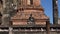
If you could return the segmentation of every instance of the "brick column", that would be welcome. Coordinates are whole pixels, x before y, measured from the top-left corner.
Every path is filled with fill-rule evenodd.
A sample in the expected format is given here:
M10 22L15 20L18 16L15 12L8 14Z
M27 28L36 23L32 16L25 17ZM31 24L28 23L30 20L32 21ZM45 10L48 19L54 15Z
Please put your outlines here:
M48 20L46 23L46 34L50 34L50 22Z
M53 24L58 24L58 8L57 4L58 0L52 0L53 2Z

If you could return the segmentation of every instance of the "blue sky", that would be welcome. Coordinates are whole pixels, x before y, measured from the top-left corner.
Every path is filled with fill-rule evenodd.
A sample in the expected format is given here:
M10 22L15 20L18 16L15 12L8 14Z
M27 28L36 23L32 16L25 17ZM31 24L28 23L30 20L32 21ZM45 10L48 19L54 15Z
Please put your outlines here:
M60 6L59 8L60 4L60 0L58 0L58 7L59 11L58 9L59 13L59 18L60 16Z
M53 23L53 15L52 11L53 13L52 8L52 0L41 0L41 4L43 7L45 11L44 11L47 16L49 16L50 20L50 23ZM60 6L59 8L60 4L60 0L58 0L58 9L60 9ZM59 15L60 14L60 10L57 11L59 11ZM58 16L60 17L60 15Z

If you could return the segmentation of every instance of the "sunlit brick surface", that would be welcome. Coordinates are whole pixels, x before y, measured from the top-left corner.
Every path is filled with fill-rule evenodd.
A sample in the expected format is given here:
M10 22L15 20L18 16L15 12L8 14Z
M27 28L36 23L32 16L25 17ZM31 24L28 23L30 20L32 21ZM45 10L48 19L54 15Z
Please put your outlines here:
M41 6L41 4L40 4L40 0L33 0L33 1L30 0L27 1L27 0L24 0L22 1L22 0L18 0L18 3L20 3L20 4L18 4L18 11L17 14L14 15L13 17L11 17L12 20L13 21L13 25L26 25L27 24L27 21L29 19L31 13L32 14L32 16L34 19L35 20L35 23L36 25L45 25L47 20L50 19L45 15L43 7ZM33 2L33 4L30 3ZM21 3L20 2L21 2Z

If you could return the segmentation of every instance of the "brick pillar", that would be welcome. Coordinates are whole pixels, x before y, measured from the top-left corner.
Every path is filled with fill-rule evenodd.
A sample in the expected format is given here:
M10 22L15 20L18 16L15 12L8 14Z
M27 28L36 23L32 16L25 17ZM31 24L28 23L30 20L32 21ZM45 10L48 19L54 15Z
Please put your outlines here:
M50 22L48 20L46 23L46 34L50 34Z
M53 24L58 24L58 11L57 0L53 0Z

